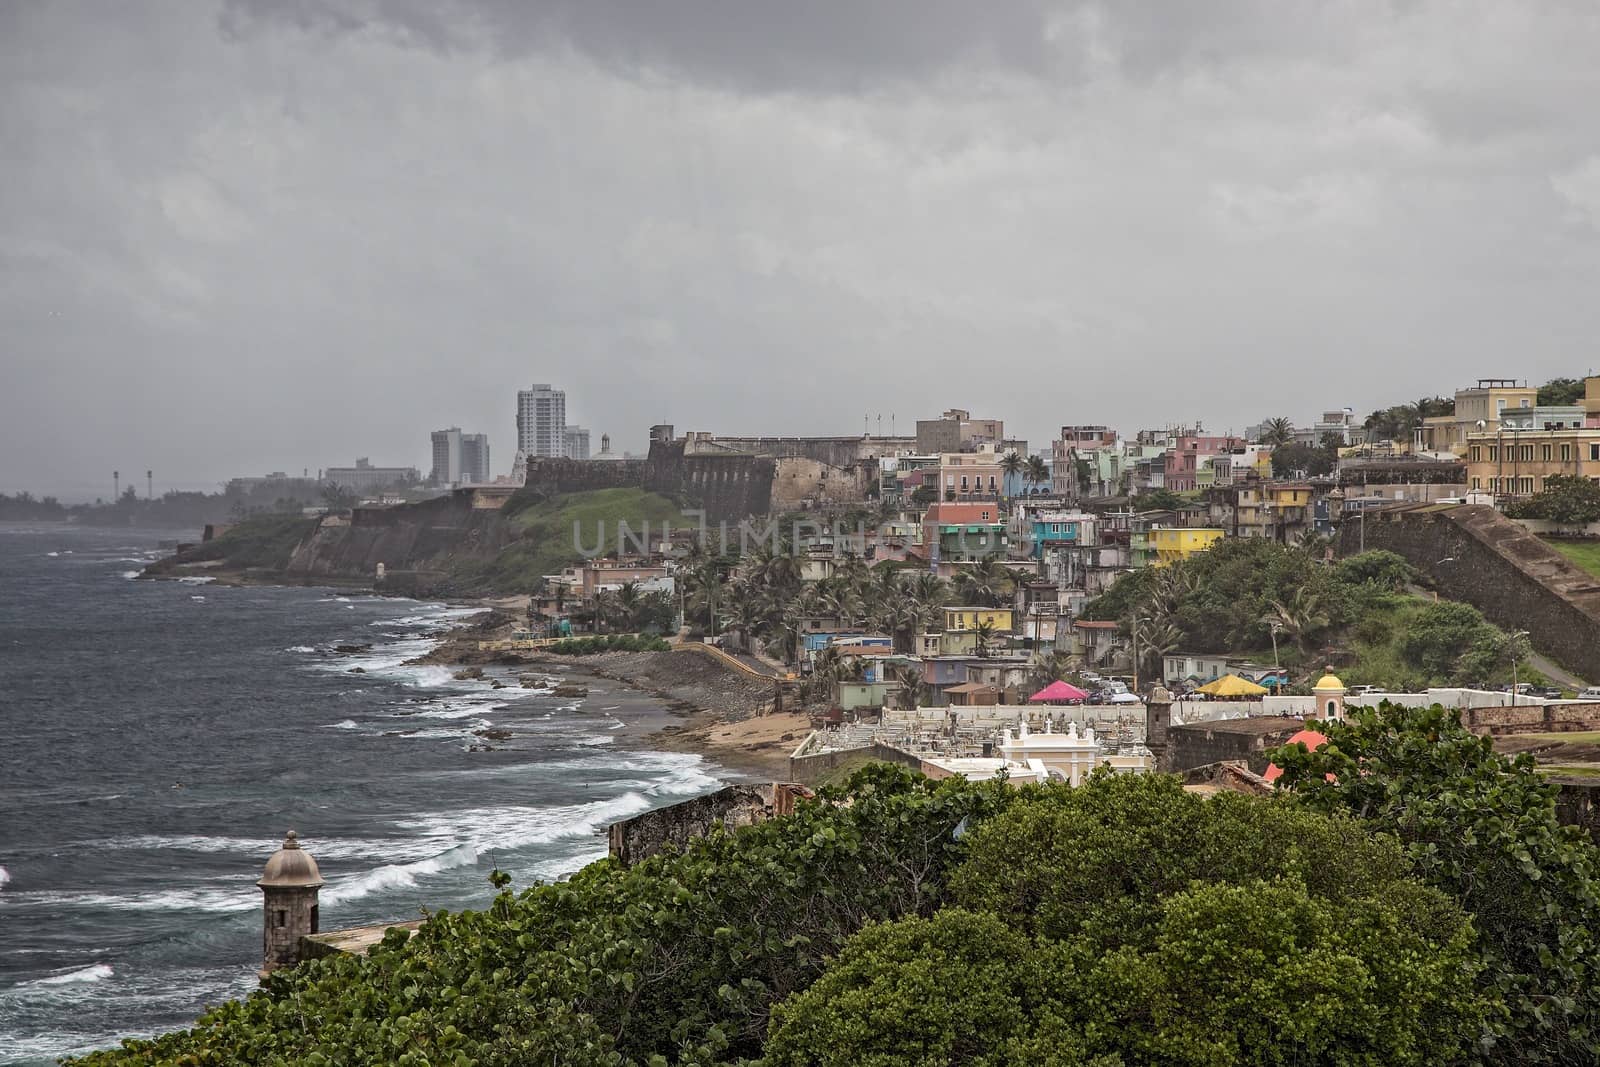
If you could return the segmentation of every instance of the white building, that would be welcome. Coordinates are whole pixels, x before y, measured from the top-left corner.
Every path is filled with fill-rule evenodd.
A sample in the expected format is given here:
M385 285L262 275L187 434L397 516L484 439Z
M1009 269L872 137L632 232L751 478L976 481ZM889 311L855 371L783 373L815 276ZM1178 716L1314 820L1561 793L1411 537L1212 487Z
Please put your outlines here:
M366 457L356 459L355 467L328 467L323 474L323 480L341 489L360 494L397 486L411 485L419 481L419 472L413 467L374 467Z
M1040 779L1064 780L1073 786L1081 785L1095 769L1103 765L1109 766L1115 774L1146 773L1150 768L1148 755L1125 754L1105 755L1090 726L1079 735L1076 723L1070 723L1067 733L1054 732L1051 719L1046 717L1044 733L1031 733L1025 718L1021 721L1016 735L1006 728L998 752L1008 763L1029 768Z
M530 457L562 457L566 455L566 415L564 391L555 389L548 384L534 384L531 389L519 391L517 395L517 431L518 451Z

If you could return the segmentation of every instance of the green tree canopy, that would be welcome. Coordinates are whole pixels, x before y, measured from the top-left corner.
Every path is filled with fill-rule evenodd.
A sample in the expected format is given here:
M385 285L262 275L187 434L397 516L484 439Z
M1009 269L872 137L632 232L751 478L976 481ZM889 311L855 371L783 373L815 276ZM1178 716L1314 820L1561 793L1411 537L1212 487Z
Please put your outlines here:
M1545 479L1544 488L1532 497L1505 510L1515 517L1547 520L1565 525L1580 525L1600 521L1600 486L1585 477L1576 475L1550 475Z
M1557 377L1539 387L1536 397L1537 404L1541 406L1569 406L1579 404L1585 396L1585 384L1583 380L1566 377Z
M1488 737L1477 737L1461 726L1458 715L1443 708L1406 709L1385 703L1378 709L1360 711L1349 722L1322 725L1330 743L1311 753L1300 747L1279 749L1272 758L1285 771L1279 783L1313 811L1358 813L1370 826L1398 837L1420 875L1473 914L1478 948L1488 966L1483 983L1498 1003L1488 1022L1486 1062L1510 1064L1600 1063L1600 854L1578 829L1558 824L1555 808L1557 787L1544 781L1526 753L1510 760L1496 754Z
M1481 1032L1485 1003L1471 986L1476 969L1470 921L1441 894L1414 881L1395 840L1373 836L1351 818L1329 818L1266 801L1228 795L1209 801L1184 793L1173 778L1099 776L1086 786L1033 788L973 833L970 856L950 880L958 908L869 928L856 936L815 984L776 1009L767 1065L926 1064L1079 1064L1436 1063L1459 1056Z

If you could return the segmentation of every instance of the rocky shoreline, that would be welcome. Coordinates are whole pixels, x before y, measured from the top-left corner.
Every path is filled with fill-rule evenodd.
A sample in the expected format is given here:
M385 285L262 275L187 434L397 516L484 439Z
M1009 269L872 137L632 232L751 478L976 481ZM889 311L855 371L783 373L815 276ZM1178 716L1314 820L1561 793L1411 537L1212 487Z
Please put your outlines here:
M770 681L734 672L695 652L683 650L660 652L610 652L584 656L563 656L546 653L481 649L480 642L508 635L526 609L527 597L481 598L437 598L455 606L478 608L484 612L441 634L439 645L410 664L444 666L458 671L484 667L519 668L557 674L574 673L607 679L660 699L680 721L638 738L643 747L696 754L717 762L749 780L774 781L788 778L788 755L810 729L809 717L793 712L774 714L774 686ZM209 562L179 568L148 566L140 577L169 580L203 574L220 585L315 585L370 595L406 595L373 587L370 583L316 581L298 582L279 574L254 573Z
M717 762L750 779L763 781L786 780L788 773L788 755L810 729L809 717L794 712L773 714L775 687L770 680L739 674L689 649L660 652L609 652L583 656L564 656L540 652L481 649L479 644L508 628L513 619L497 605L484 604L492 613L487 617L471 620L449 632L432 651L410 662L466 670L489 666L563 675L577 674L610 680L659 698L681 720L638 739L647 747L698 754Z

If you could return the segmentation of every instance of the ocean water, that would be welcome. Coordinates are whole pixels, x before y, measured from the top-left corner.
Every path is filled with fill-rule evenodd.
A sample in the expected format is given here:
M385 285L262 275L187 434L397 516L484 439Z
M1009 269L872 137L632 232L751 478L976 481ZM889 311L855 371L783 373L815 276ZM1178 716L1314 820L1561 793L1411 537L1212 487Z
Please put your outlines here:
M484 907L493 894L486 877L496 864L521 885L560 877L605 854L604 828L617 819L713 789L723 772L695 756L642 750L637 739L668 717L651 698L592 680L587 699L557 699L546 691L458 681L444 668L403 665L431 647L431 636L466 611L434 603L335 594L319 589L231 588L198 581L133 581L162 539L193 536L191 531L112 531L0 524L0 1065L34 1064L186 1025L206 1006L250 992L260 960L260 867L292 827L322 868L322 929L417 918L423 909ZM491 726L513 732L508 740L486 741L474 732ZM333 655L336 644L371 644L364 654Z

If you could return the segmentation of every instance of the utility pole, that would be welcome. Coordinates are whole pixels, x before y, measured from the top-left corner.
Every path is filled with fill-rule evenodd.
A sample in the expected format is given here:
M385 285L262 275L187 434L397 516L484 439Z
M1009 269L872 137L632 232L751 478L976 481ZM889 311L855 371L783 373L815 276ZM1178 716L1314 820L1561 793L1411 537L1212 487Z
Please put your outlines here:
M153 471L148 468L146 472L147 478L147 500L153 500Z
M113 473L114 485L113 503L120 499L120 471L114 469Z
M1519 679L1518 678L1517 649L1517 642L1528 635L1528 631L1514 631L1508 638L1508 651L1512 662L1513 684L1511 692L1511 706L1515 708L1517 700Z
M1139 622L1143 621L1136 614L1132 619L1132 667L1133 689L1136 696L1139 691L1139 669L1140 665L1138 631Z

